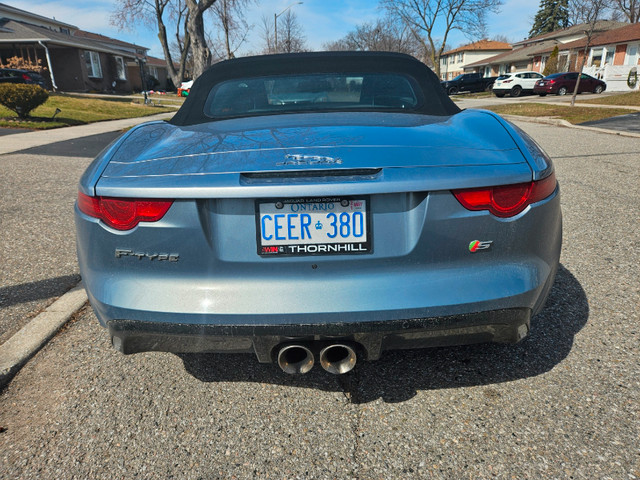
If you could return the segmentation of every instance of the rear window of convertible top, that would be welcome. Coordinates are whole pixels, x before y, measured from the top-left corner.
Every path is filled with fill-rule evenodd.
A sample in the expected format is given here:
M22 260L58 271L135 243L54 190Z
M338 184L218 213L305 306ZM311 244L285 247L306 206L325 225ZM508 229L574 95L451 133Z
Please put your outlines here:
M285 75L243 78L225 81L215 86L209 94L204 107L204 114L212 118L235 117L281 113L363 110L382 111L412 111L419 107L421 99L416 81L407 75L384 73L345 74L324 74Z

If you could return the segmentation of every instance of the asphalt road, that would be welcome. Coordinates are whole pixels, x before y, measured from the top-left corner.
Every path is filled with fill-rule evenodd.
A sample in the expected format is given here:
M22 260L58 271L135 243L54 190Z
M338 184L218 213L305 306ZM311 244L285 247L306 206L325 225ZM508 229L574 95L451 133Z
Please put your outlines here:
M181 355L152 353L124 356L114 351L89 308L79 313L12 381L0 398L0 478L142 478L146 479L279 478L591 479L640 479L640 353L638 257L637 243L640 207L637 160L640 156L639 139L526 123L521 124L554 158L562 192L564 235L562 264L546 308L534 319L531 337L517 345L488 345L386 353L380 361L358 365L351 374L335 377L317 368L304 377L285 376L275 365L259 365L251 355ZM2 218L13 209L30 217L21 224L33 235L49 240L35 259L56 265L49 274L46 265L23 267L46 277L73 274L75 267L58 268L72 261L73 237L69 206L74 200L76 176L88 160L24 154L0 157L0 174L12 174L11 206L2 198ZM23 208L20 199L41 194L43 199ZM23 165L14 173L5 162ZM34 261L12 262L11 269Z
M0 344L7 340L33 317L80 280L75 251L75 238L72 211L77 192L77 180L95 155L120 133L112 132L34 148L10 155L0 155L0 240L2 263L0 274Z

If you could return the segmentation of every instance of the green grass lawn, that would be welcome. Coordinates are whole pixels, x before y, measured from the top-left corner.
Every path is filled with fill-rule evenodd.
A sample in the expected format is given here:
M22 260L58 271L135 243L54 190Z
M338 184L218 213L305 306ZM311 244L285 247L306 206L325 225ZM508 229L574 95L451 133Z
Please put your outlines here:
M74 125L80 125L100 121L140 117L175 111L175 108L163 106L146 106L125 101L73 97L60 94L51 94L48 100L43 105L32 111L29 119L22 121L11 111L0 105L0 127L39 129L48 129ZM50 120L58 107L62 111L56 115L54 120Z
M539 117L547 117L563 119L573 124L579 124L584 122L602 119L632 113L630 110L617 108L606 108L590 107L555 105L535 103L518 103L510 105L496 105L483 107L499 114Z
M586 103L608 105L635 106L640 107L640 90L632 92L602 97L595 99L581 100L577 103Z

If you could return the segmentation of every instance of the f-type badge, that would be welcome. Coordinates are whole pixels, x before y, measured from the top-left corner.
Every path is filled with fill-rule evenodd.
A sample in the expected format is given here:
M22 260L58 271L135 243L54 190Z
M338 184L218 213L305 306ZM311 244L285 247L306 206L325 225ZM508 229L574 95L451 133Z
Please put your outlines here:
M275 163L278 166L287 166L310 165L327 165L342 164L342 159L325 156L304 155L296 154L287 154L284 161Z
M115 258L132 257L138 258L139 261L145 258L151 261L155 261L162 262L160 261L178 262L179 258L179 254L158 253L136 252L132 250L128 249L122 249L116 248L115 253Z
M481 241L475 240L470 242L469 246L469 250L471 253L475 253L480 250L486 250L490 248L493 242L494 241Z

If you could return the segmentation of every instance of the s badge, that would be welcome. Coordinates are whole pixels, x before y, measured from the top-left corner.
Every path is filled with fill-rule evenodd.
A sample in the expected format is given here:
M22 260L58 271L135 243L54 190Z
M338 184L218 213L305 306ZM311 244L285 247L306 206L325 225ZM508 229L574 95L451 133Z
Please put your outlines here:
M475 241L471 241L468 248L471 253L475 253L480 250L486 250L490 248L493 242L494 241L483 241L473 240Z

